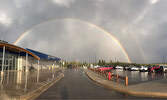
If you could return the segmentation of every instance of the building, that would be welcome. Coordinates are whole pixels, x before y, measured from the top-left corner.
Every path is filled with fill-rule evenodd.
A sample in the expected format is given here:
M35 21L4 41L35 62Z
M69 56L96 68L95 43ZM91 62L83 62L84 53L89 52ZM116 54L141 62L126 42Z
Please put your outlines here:
M58 66L61 59L54 56L49 55L33 50L27 48L25 49L15 45L10 44L7 42L1 40L0 43L0 71L2 72L6 70L10 70L27 71L33 69L39 69L37 68L41 69L41 68L45 69L52 66L56 66L56 65Z

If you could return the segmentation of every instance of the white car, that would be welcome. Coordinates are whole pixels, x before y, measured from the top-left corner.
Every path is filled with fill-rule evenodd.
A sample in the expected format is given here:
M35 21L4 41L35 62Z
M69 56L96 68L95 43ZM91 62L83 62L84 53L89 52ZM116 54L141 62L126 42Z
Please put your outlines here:
M95 65L94 68L96 68L101 67L99 65Z
M114 68L119 69L123 69L123 67L121 66L117 66Z
M130 71L139 71L139 68L135 66L134 66L130 68Z
M140 72L144 72L148 71L148 67L144 66L141 66L140 71Z

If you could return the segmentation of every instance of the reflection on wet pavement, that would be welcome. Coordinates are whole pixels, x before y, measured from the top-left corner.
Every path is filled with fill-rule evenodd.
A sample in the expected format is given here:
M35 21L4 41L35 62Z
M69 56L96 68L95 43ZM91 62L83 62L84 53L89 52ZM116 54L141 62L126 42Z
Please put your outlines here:
M65 69L65 77L49 88L41 94L39 94L41 95L34 100L49 100L47 99L54 100L58 100L56 99L64 100L68 99L73 100L73 99L80 100L102 100L119 99L134 99L138 98L143 99L150 99L148 98L147 98L131 96L127 94L118 92L114 90L107 88L95 83L94 81L90 80L86 74L85 74L83 69L79 68L80 69Z
M128 76L129 85L141 83L149 81L158 81L163 83L167 83L167 81L166 76L167 78L167 73L150 73L146 72L132 71L127 71L114 69L114 70L111 71L115 74L117 74L121 76ZM162 80L164 81L161 81Z
M0 91L1 91L0 95L0 99L16 98L36 89L47 83L48 83L53 80L61 73L62 73L62 69L54 68L56 69L48 69L36 70L32 70L28 72L20 71L7 71L0 75Z

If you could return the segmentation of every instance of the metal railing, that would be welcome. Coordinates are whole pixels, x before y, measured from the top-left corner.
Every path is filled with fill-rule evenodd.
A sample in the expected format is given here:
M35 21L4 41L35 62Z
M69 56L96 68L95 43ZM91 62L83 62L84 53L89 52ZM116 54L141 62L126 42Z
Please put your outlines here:
M94 72L99 74L100 75L104 76L109 80L113 80L113 76L114 77L116 78L116 82L119 83L120 78L121 80L125 80L125 86L128 86L128 77L126 76L119 76L118 74L114 74L110 72L98 70L99 69L95 69L88 67L88 69Z

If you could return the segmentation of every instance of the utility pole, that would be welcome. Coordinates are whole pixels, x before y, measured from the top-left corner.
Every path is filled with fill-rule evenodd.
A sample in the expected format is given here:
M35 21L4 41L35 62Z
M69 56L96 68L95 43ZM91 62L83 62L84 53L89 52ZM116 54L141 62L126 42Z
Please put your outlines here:
M88 59L88 65L89 63L89 57Z
M165 57L163 55L163 61L165 65Z
M95 55L95 65L96 63L96 53Z

